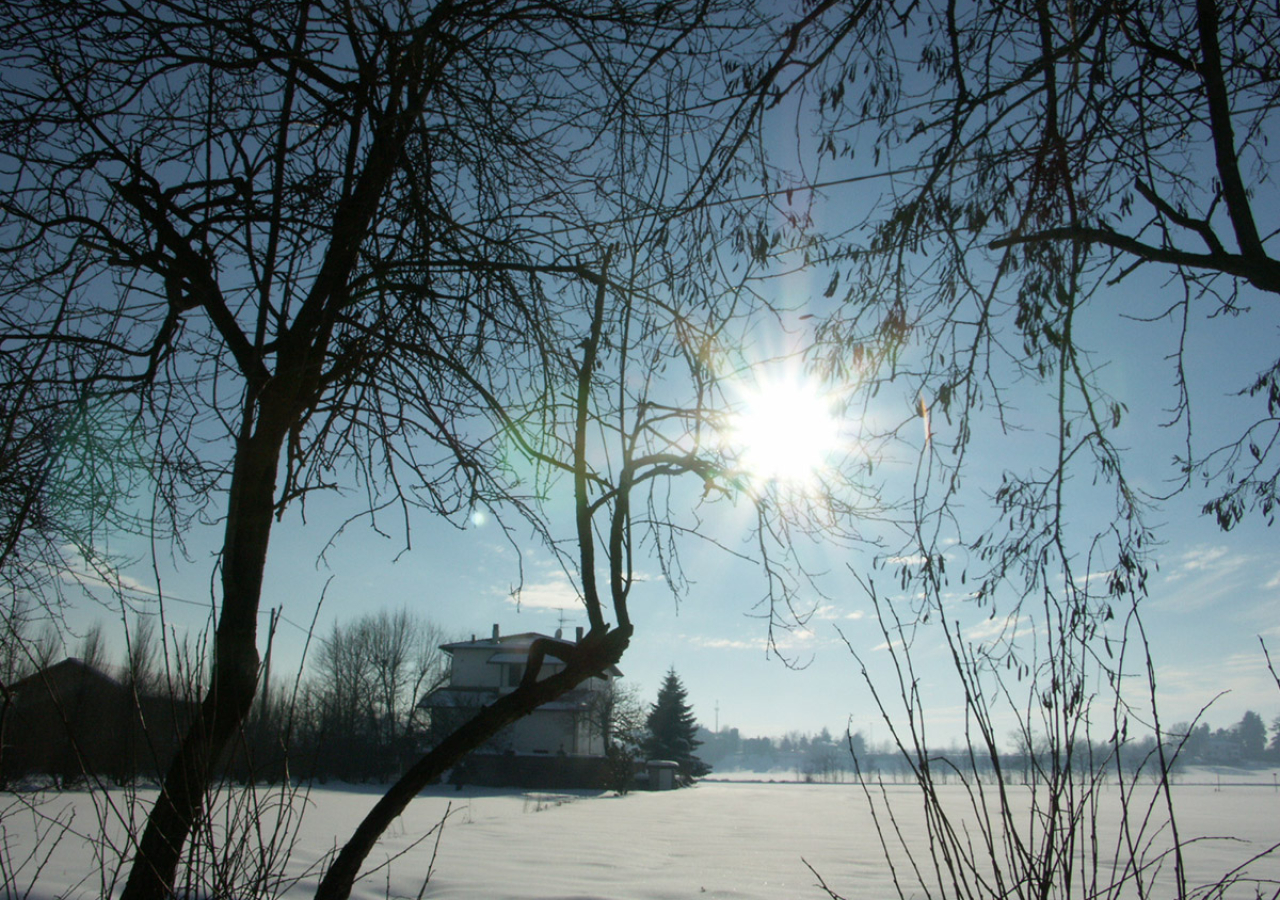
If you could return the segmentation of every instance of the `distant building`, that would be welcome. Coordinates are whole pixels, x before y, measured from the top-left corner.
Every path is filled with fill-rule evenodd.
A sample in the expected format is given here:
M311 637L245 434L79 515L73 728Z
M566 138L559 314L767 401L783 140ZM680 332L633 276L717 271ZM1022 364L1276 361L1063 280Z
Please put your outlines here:
M556 700L546 704L501 731L487 745L471 755L453 779L474 783L549 787L579 785L591 786L604 780L608 727L602 719L611 682L623 674L614 666L605 672L589 679ZM440 648L451 656L449 683L425 696L418 705L430 714L432 740L440 740L478 710L517 688L523 678L533 642L548 637L534 632L502 636L494 624L491 638L445 644ZM563 670L566 663L550 654L546 656L539 674L539 681ZM582 629L578 629L577 640L582 639Z
M123 783L140 775L153 775L165 769L176 747L180 729L189 722L195 706L160 696L135 696L133 688L123 680L75 658L67 658L9 686L10 701L4 719L3 754L0 758L0 783L31 775L47 775L67 784L89 775Z

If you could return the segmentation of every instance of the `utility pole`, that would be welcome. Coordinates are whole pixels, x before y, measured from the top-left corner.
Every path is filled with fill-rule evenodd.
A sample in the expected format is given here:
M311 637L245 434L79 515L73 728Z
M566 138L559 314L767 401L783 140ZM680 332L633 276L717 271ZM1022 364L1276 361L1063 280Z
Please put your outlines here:
M269 713L269 700L271 663L274 638L282 611L282 606L270 609L269 625L266 651L263 666L262 685L258 713L260 719L266 718Z

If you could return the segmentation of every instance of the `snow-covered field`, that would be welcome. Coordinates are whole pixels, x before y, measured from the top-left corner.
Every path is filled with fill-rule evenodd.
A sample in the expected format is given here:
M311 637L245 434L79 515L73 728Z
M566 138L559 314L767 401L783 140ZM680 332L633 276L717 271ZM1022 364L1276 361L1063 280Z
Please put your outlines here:
M632 900L687 897L826 898L807 862L835 892L848 897L888 898L896 895L864 793L857 785L816 785L738 780L705 782L692 789L661 793L555 793L439 788L418 797L380 845L369 865L385 864L357 885L355 897L418 897L428 870L432 875L421 896L436 898L543 898ZM112 853L96 850L89 837L96 834L104 796L70 792L42 796L39 817L12 804L3 818L2 874L16 873L19 891L32 884L31 900L101 895L103 866L110 872ZM1178 785L1179 836L1231 838L1192 843L1188 850L1192 883L1213 881L1280 839L1280 795L1269 772L1242 780L1205 775L1208 783ZM369 789L319 789L310 793L292 846L291 869L297 874L320 860L355 824L378 796ZM924 834L918 792L906 785L885 788L896 819L907 839L920 845ZM26 857L38 833L49 829L51 815L69 821L71 828L36 875L41 856ZM1252 876L1274 881L1260 896L1274 896L1280 883L1280 860L1269 857L1250 866ZM307 897L315 875L303 877L289 896ZM1226 896L1255 897L1253 883ZM118 818L125 808L122 795L112 795ZM907 895L925 896L918 886L907 885ZM441 834L430 832L450 812ZM258 817L263 828L271 825L271 813ZM962 788L948 785L958 802ZM113 838L122 847L118 822Z

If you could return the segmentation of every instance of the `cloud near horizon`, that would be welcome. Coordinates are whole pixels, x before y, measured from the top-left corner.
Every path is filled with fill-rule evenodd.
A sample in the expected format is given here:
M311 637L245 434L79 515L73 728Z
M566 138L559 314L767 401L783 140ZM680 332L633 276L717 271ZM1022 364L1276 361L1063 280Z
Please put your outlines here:
M86 588L101 588L117 593L124 593L156 598L160 597L156 588L137 579L123 574L117 569L102 561L92 565L76 547L64 546L62 552L66 567L57 573L62 581Z
M703 649L724 649L765 651L771 649L766 635L745 639L715 637L687 634L683 638L693 646ZM775 633L773 648L784 651L811 648L817 639L816 633L808 629L797 629L788 632L780 631Z
M507 602L520 607L534 609L563 609L582 608L584 603L575 587L564 574L553 574L550 578L537 583L527 584L511 591L507 598Z

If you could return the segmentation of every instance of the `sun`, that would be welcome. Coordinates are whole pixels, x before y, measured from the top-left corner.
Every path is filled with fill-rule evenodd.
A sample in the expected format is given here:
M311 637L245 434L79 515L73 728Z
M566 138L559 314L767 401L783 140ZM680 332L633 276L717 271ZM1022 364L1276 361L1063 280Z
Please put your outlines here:
M804 379L789 379L764 383L743 394L742 408L731 420L729 442L737 454L741 468L755 478L782 482L801 483L811 481L826 467L829 456L838 448L840 441L840 426L829 399L816 384Z

